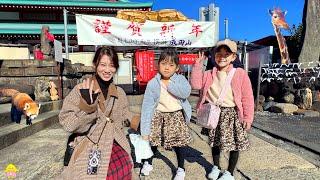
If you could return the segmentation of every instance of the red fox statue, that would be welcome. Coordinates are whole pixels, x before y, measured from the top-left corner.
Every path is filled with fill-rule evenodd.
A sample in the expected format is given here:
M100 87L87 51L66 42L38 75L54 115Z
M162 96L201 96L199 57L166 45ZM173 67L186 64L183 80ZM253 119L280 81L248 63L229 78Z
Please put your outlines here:
M20 93L19 91L12 89L0 89L0 96L8 96L12 97L11 117L12 121L20 124L22 115L23 113L26 117L26 122L27 126L32 124L32 120L36 118L38 115L41 104L38 105L28 94L24 93Z

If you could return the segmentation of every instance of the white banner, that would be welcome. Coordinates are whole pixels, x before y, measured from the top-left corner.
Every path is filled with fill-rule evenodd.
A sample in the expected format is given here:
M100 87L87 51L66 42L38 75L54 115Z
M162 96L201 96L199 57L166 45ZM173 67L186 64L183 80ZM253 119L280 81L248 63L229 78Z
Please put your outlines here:
M147 21L144 23L140 23L132 22L112 17L97 16L77 14L76 17L78 45L100 45L123 46L146 46L169 47L210 47L214 46L216 41L214 38L214 22L183 21L177 22L163 22Z
M55 56L55 61L62 63L63 63L62 48L62 43L60 41L56 40L54 40L54 49L55 53L54 58Z

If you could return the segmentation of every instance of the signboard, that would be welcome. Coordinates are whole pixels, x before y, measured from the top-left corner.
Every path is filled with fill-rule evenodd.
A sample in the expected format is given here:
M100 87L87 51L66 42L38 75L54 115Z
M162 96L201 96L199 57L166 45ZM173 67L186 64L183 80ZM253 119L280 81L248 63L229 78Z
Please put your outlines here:
M211 47L215 45L216 40L214 37L214 32L215 26L214 22L183 21L175 22L163 22L147 21L143 23L132 22L113 17L96 16L90 15L77 14L76 17L78 45L100 45L123 46L144 46L167 47Z
M194 64L196 59L198 58L198 54L179 54L179 64L183 64L192 65Z
M154 56L155 56L153 51L137 51L135 54L135 60L137 71L137 80L139 84L145 84L155 76L157 72L154 62Z
M55 61L62 63L63 63L62 50L62 43L60 41L54 40L54 48L55 54L54 58L55 56Z

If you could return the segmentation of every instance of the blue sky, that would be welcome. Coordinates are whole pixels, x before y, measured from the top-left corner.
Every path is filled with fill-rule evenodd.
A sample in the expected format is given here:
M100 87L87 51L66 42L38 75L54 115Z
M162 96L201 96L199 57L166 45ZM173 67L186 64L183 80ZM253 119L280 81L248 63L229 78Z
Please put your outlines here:
M224 39L224 25L223 20L228 17L229 21L229 38L236 40L244 40L253 41L270 35L274 35L274 32L268 10L274 7L279 7L282 9L287 10L286 20L291 28L293 24L297 25L301 23L304 3L304 0L154 0L153 10L166 9L176 9L180 11L190 19L198 20L198 11L201 6L207 7L209 3L213 3L220 8L220 39ZM140 1L149 2L153 0L130 0L133 1ZM290 32L283 31L286 36Z

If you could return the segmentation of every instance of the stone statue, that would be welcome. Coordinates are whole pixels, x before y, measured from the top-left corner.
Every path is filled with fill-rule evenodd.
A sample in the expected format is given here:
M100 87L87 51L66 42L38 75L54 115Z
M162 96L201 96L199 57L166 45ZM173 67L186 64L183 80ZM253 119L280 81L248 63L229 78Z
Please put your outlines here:
M35 82L35 90L34 95L35 93L35 100L38 101L48 101L52 98L50 98L49 90L48 92L50 85L48 77L38 77Z
M43 58L46 59L53 57L53 45L54 37L50 32L49 26L42 26L41 33L40 37L41 45L40 49L43 54Z
M50 95L51 101L55 101L59 99L58 92L56 88L56 86L54 82L52 81L48 82L50 83Z

